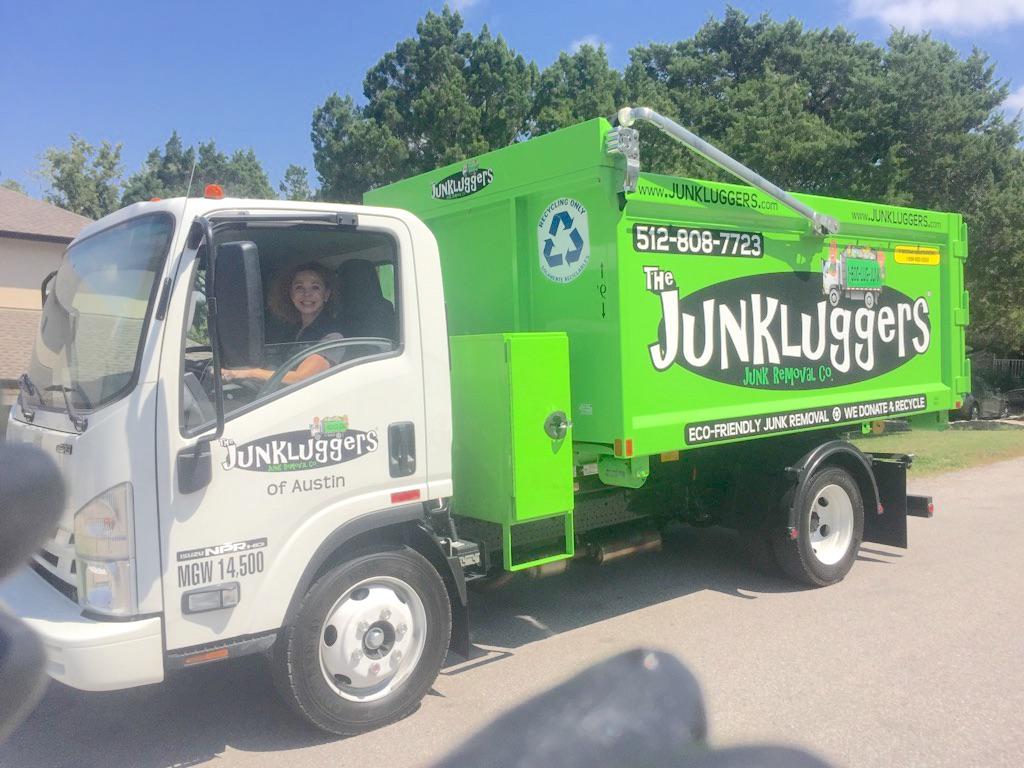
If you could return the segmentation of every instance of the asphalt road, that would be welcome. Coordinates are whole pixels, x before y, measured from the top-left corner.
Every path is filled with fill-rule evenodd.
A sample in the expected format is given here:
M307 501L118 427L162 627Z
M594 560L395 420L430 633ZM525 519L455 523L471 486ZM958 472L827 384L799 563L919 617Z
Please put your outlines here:
M865 545L851 574L840 585L818 590L794 589L784 582L749 572L733 535L721 530L682 530L667 540L664 551L537 581L517 582L494 594L474 598L473 638L481 653L468 663L455 657L417 713L388 728L347 740L329 739L303 725L275 698L261 657L185 671L158 687L89 695L53 683L39 708L0 750L0 766L243 766L426 766L497 715L599 659L641 644L676 653L696 674L705 689L713 744L730 745L767 741L802 746L840 766L1024 766L1024 578L1024 459L912 482L912 490L936 496L936 518L910 520L910 550Z

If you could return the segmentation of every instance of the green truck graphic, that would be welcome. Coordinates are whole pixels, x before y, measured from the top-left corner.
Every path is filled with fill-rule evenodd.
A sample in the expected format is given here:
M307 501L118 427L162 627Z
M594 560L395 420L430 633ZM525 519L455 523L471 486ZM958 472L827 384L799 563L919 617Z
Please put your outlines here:
M884 251L860 246L848 245L839 254L837 242L833 240L829 246L829 258L823 262L822 269L823 280L822 293L828 296L830 305L834 307L838 305L842 298L861 300L868 309L874 308L882 289L885 275L885 256Z

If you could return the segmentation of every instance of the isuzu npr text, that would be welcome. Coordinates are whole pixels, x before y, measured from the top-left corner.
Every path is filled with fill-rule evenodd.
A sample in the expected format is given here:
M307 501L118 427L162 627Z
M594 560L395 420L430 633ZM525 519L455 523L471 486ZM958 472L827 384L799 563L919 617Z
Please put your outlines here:
M735 527L757 561L809 586L835 583L850 571L862 539L906 547L906 515L925 512L926 501L906 496L907 457L866 455L837 434L896 416L939 429L971 381L964 353L966 230L960 215L787 194L654 111L626 108L614 123L599 118L371 192L362 206L228 199L218 195L134 204L91 225L70 245L57 274L44 286L45 304L33 358L11 417L8 440L38 444L59 461L68 493L61 524L31 567L2 585L0 599L45 638L52 677L85 690L109 690L158 682L178 668L256 652L269 653L282 694L314 725L342 735L377 726L411 712L433 682L450 647L469 653L467 582L519 571L557 571L579 556L603 560L659 546L663 527L678 522ZM268 309L290 267L311 263L330 276L335 332L305 344ZM637 120L648 120L748 184L734 185L641 173Z

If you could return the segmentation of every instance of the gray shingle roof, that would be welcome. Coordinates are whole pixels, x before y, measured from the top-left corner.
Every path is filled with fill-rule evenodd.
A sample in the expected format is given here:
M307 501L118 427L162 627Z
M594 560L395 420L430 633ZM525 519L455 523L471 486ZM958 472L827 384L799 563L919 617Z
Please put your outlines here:
M35 199L11 190L0 188L0 236L18 237L66 242L70 242L86 225L92 223L92 219L72 213L49 203Z

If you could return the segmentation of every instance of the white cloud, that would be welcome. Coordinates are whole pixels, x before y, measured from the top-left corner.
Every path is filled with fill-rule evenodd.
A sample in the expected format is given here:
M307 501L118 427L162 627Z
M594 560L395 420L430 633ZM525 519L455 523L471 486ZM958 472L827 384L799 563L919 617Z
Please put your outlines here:
M1015 112L1024 109L1024 86L1021 87L1010 93L1002 105L1003 108L1011 112Z
M972 32L992 28L1003 27L1024 22L1024 0L850 0L850 8L854 17L875 19L887 25L915 30L942 28L953 31Z
M603 44L607 50L608 45L597 35L591 34L572 41L570 45L570 49L573 54L577 53L583 45L588 45L598 49Z

